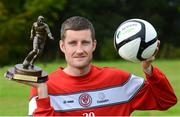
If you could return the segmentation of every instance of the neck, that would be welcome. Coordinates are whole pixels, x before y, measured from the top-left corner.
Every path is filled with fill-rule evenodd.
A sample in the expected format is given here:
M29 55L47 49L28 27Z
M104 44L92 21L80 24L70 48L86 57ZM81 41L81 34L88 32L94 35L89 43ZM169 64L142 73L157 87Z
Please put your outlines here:
M89 74L90 69L90 65L86 66L88 67L82 68L76 68L69 66L66 67L66 69L65 67L63 71L68 74L72 76L82 76L87 74L88 72Z

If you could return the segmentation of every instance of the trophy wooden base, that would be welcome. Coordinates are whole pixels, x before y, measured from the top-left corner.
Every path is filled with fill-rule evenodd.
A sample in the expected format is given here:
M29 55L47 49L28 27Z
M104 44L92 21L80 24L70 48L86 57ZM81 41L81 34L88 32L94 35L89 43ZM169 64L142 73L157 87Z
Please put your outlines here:
M32 82L40 83L45 82L48 80L48 74L40 68L36 66L32 67L27 68L29 69L24 69L22 64L18 64L16 65L13 67L12 67L9 69L8 70L5 74L5 77L9 78L9 79L21 81Z

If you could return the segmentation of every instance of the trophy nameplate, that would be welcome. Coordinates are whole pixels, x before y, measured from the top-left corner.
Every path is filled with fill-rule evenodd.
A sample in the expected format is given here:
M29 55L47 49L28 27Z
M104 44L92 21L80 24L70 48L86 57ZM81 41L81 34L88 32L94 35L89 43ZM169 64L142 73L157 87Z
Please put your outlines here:
M12 67L9 69L8 70L5 74L5 77L9 78L9 79L22 81L31 82L38 82L36 83L46 82L48 79L48 74L39 67L35 66L33 68L25 69L24 69L22 64L18 64L16 65L13 67Z

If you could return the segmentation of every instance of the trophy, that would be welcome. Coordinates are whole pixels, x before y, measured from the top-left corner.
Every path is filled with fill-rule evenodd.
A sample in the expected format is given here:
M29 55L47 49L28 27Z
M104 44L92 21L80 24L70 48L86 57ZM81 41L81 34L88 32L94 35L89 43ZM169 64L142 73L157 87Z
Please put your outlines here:
M29 52L29 53L25 59L24 60L22 64L17 64L13 67L12 67L5 73L5 77L6 77L13 80L29 82L34 82L38 83L45 82L48 80L48 74L39 67L34 65L34 62L35 60L39 55L43 51L45 43L47 37L52 40L54 40L54 38L53 38L49 28L47 24L45 23L44 22L44 18L43 16L39 16L37 19L37 21L33 23L33 25L31 29L31 33L30 40L33 40L33 50Z

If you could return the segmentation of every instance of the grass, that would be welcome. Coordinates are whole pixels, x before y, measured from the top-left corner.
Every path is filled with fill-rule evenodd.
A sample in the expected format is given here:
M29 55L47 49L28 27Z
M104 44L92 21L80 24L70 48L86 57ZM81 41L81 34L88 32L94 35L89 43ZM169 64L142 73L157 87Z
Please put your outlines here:
M4 116L5 115L7 116L16 115L20 116L27 115L28 111L28 107L29 87L9 80L3 77L4 72L11 66L6 66L0 69L0 116ZM180 79L180 74L179 76L180 68L180 60L161 60L153 62L154 66L158 66L166 75L168 77L171 84L174 89L176 94L179 99L180 96L180 85L179 87ZM140 76L144 76L144 75L139 64L122 61L96 61L92 63L99 66L107 66L114 67L129 71L130 72ZM180 103L178 102L177 104L168 110L164 111L136 111L131 115L138 116L156 116L160 115L165 116L175 116L180 115ZM49 73L56 69L60 66L65 66L65 62L55 62L51 63L47 63L46 65L40 63L37 65L43 68L43 69Z

